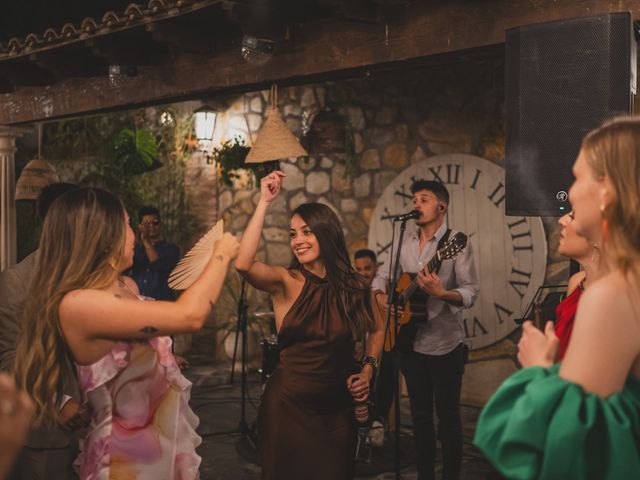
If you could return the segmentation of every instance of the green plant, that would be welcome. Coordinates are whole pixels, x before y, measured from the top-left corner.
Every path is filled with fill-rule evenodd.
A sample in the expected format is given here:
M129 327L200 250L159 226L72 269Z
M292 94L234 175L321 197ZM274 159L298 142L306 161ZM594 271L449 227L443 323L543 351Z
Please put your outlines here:
M115 161L120 165L124 174L129 175L137 175L145 172L150 169L160 155L160 151L155 136L149 130L143 129L137 129L123 128L117 135L113 143L113 152Z
M218 169L218 174L221 182L228 186L233 186L233 180L241 178L238 170L246 168L244 163L250 148L246 146L243 138L237 136L230 140L226 141L212 151L212 159L216 162Z
M63 166L63 180L107 189L119 197L131 215L133 224L137 221L135 217L139 207L145 204L157 205L162 214L164 236L185 251L193 244L194 237L203 231L192 211L185 186L185 165L194 150L192 142L193 121L191 113L177 113L169 107L162 110L149 109L69 120L45 124L43 145L45 156L57 166ZM174 121L167 125L160 123L160 113L169 111ZM153 169L160 161L164 168Z
M247 187L252 188L258 184L261 178L270 172L278 161L253 164L245 164L245 159L249 152L250 148L246 146L243 137L237 136L222 143L220 147L214 149L211 156L217 165L220 182L230 187L234 186L234 180L241 180L243 171L248 173Z

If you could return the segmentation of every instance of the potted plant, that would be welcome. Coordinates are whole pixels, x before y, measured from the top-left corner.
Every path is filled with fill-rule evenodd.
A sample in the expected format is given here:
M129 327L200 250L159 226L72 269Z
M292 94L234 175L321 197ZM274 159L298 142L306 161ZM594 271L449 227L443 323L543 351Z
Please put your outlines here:
M237 136L232 139L224 142L218 147L213 150L211 156L217 166L217 172L220 182L230 187L253 188L259 183L260 179L274 169L273 162L245 164L245 160L251 148L245 145L245 141L241 136Z

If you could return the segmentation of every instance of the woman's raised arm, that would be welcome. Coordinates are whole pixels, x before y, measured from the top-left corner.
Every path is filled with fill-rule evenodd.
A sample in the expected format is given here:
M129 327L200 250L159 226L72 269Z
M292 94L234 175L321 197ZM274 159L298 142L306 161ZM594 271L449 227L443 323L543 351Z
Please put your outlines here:
M255 261L255 257L264 225L265 216L270 204L280 193L283 179L286 175L280 171L275 171L261 179L261 196L255 211L246 228L241 239L239 253L234 265L237 271L255 288L274 294L283 288L286 271L284 268L270 265Z
M176 302L153 301L145 302L123 299L108 291L91 289L76 290L66 294L60 305L59 312L61 325L66 339L75 355L78 346L92 340L115 340L138 339L196 331L201 328L219 295L231 260L238 254L238 240L227 232L216 243L210 260L202 274L183 294Z

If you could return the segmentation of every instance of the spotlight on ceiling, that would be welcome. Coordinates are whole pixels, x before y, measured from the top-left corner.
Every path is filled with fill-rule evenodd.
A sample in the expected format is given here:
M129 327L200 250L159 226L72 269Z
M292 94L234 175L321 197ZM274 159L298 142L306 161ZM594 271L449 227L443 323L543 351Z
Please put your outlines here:
M242 41L241 53L244 60L251 64L262 65L268 62L271 58L275 49L275 41L267 38L260 38L250 35L244 35Z

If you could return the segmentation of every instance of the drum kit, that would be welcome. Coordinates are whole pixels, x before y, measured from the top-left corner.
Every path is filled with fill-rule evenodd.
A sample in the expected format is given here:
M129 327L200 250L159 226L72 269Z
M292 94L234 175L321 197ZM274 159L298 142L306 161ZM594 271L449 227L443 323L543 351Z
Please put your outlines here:
M271 334L260 339L261 351L261 363L258 371L262 383L265 384L277 367L279 362L279 350L277 336L276 334ZM252 317L262 320L264 320L265 325L268 321L275 322L275 315L273 311L260 311L252 313Z
M262 338L260 343L262 349L261 366L258 371L259 371L262 383L265 384L275 370L279 362L279 348L276 334L272 334ZM275 325L275 315L273 311L260 311L253 314L256 318L264 319L269 320Z

